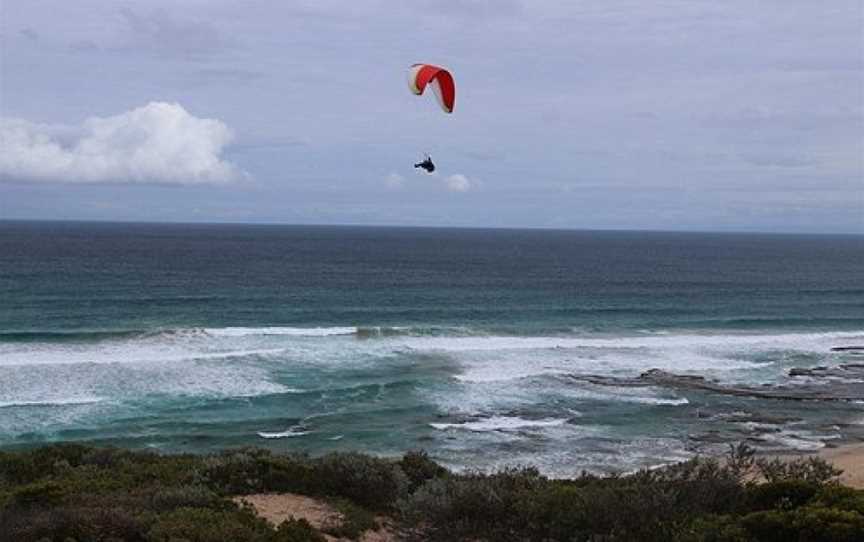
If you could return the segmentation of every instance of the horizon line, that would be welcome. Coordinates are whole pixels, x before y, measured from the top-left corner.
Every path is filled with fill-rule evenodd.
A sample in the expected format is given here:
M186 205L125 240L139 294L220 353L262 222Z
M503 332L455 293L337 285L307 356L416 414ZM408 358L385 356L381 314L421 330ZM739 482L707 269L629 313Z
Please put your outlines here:
M470 226L448 225L415 225L348 223L305 223L271 222L213 221L136 220L90 219L0 218L0 224L9 223L51 223L139 225L170 225L276 227L367 228L455 230L545 231L554 232L585 232L608 233L614 232L629 233L703 234L746 235L809 236L835 236L864 237L864 232L815 232L793 231L735 230L682 229L622 228L560 227L538 226Z

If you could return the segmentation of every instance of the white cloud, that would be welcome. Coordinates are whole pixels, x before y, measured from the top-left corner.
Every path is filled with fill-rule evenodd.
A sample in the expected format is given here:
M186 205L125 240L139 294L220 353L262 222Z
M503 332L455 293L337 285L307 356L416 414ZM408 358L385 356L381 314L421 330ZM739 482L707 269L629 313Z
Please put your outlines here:
M23 181L109 183L219 184L245 178L245 174L221 157L222 150L232 139L231 130L220 120L197 118L175 103L151 102L145 106L110 117L91 117L78 127L43 125L20 119L0 119L0 179Z
M390 188L400 188L404 185L405 179L402 175L392 172L386 176L384 180L386 185Z
M456 192L468 192L476 183L471 180L463 174L454 174L445 178L444 181L446 187L449 191Z

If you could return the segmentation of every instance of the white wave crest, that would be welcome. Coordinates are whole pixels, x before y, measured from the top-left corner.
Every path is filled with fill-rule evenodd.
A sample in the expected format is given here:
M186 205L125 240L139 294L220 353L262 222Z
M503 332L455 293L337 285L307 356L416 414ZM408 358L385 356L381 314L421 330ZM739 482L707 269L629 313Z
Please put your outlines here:
M434 428L439 430L456 429L462 429L477 432L502 431L511 431L529 428L537 428L559 426L567 423L568 419L554 418L547 418L535 420L529 420L518 417L504 416L492 416L492 417L480 420L460 423L430 423L429 425Z
M567 336L543 337L486 336L482 337L413 337L404 340L405 346L410 348L449 351L530 350L549 349L558 349L562 350L584 348L631 349L704 348L708 347L731 348L753 346L773 346L803 350L814 350L823 351L826 345L838 339L864 339L864 330L851 332L791 333L769 334L744 333L704 334L692 333L607 337L577 337Z
M273 326L271 327L236 327L214 328L205 328L204 331L209 335L217 337L230 337L263 336L273 335L294 336L323 337L341 335L352 335L357 333L357 327L317 327L313 328L283 327Z
M200 349L179 347L172 345L128 342L106 345L26 345L22 348L0 350L0 366L59 365L94 364L138 364L214 360L271 355L285 352L281 348L232 350L226 351L204 351Z
M265 439L269 439L292 438L306 435L310 433L310 431L305 431L294 428L289 428L288 430L280 432L257 432L258 436Z
M71 406L95 404L103 401L103 399L98 397L78 397L76 398L61 398L55 399L25 400L0 401L0 408L29 407L54 407Z

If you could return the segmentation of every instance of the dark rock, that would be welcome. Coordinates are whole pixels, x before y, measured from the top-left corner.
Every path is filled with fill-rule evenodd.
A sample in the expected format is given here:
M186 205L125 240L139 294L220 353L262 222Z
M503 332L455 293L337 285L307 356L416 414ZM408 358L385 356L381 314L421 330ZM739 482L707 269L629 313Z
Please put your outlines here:
M625 387L641 387L656 386L682 390L706 391L724 395L770 399L804 401L851 401L864 400L864 381L856 377L864 377L864 372L860 369L841 366L835 368L827 368L823 371L812 370L807 376L840 376L844 378L852 377L857 379L844 382L833 382L829 385L802 384L794 386L781 386L777 385L759 386L728 385L706 379L697 375L682 375L671 373L658 369L651 369L634 378L624 378L585 374L574 374L566 375L571 379L598 385Z
M788 373L790 377L803 376L822 378L830 377L853 380L864 380L864 365L860 364L844 364L833 367L819 366L812 368L792 368Z

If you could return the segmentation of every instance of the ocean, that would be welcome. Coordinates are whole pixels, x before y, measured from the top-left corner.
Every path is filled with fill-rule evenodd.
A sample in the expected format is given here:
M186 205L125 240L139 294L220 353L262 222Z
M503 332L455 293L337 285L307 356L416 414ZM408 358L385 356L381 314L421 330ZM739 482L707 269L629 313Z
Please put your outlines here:
M390 456L421 448L450 468L491 470L506 465L534 465L551 476L568 476L582 471L621 472L720 451L730 442L745 442L762 450L805 451L864 437L864 401L793 401L666 385L625 385L654 368L750 389L836 385L837 377L789 376L789 369L864 363L860 351L831 349L864 344L864 237L747 234L240 225L0 222L0 447L17 448L67 440L170 452L204 452L247 446L319 454L342 449ZM599 383L573 377L586 375L608 379Z

